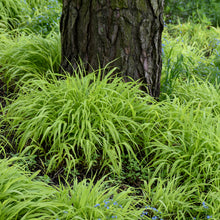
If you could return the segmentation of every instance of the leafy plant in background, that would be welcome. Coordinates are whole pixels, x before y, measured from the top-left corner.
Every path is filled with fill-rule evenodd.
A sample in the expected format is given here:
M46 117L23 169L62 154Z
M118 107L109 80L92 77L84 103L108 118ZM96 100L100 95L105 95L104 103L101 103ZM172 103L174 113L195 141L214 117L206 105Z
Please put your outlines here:
M187 22L187 21L191 20L195 22L195 23L199 22L200 23L206 23L207 25L211 24L217 27L220 23L220 6L218 0L204 0L202 1L198 0L190 1L184 0L180 1L174 0L168 0L166 1L165 2L165 7L164 11L165 17L165 21L168 23L177 23L179 19L181 23Z
M173 87L175 86L175 82L180 76L183 77L185 76L186 79L189 79L187 67L184 62L184 58L182 54L178 56L176 61L174 62L171 61L171 55L169 55L170 58L166 59L167 63L165 63L163 64L167 67L164 69L166 72L162 74L161 85L161 90L167 95L173 94L172 93ZM170 52L172 53L172 49Z
M55 31L57 34L59 31L59 22L61 14L61 4L56 0L43 1L35 0L28 0L24 1L26 5L28 5L31 9L29 14L25 16L26 23L23 24L24 28L28 28L29 29L35 33L40 34L44 36L48 35L51 31Z
M220 68L213 63L213 62L209 64L205 64L201 62L194 70L194 74L195 74L201 77L201 78L210 82L218 87L219 87L220 81Z
M220 48L220 37L219 39L220 34L219 29L213 28L208 29L203 25L199 24L185 23L186 24L172 25L167 26L163 34L163 58L163 67L161 79L161 93L162 91L161 99L164 98L163 94L171 94L173 89L175 86L175 81L180 79L187 83L191 81L195 75L200 77L202 80L207 80L218 86L219 76L218 58L220 57L218 52Z
M149 175L149 168L144 166L138 161L132 158L128 158L130 157L127 155L122 155L122 170L119 176L117 175L111 174L113 175L109 176L120 183L125 183L132 186L140 186L142 183L143 185L143 180L147 180L149 178L148 173Z
M1 32L4 30L13 30L11 29L17 28L22 21L22 13L23 5L21 1L19 0L1 0L0 5L0 22ZM2 28L3 30L1 30Z
M36 34L40 34L45 37L52 31L59 32L59 21L61 13L61 3L56 0L51 0L47 1L43 0L42 1L36 0L2 0L0 3L0 13L1 11L0 21L2 32L8 31L15 30L20 33L21 32L33 31Z

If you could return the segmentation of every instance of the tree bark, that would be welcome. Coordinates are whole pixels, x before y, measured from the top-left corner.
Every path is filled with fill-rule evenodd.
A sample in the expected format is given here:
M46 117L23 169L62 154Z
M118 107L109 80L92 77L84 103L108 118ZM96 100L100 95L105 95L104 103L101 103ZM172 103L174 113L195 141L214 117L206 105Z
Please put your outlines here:
M127 82L130 77L134 79L143 82L151 96L155 97L159 97L160 91L160 79L162 66L161 51L161 37L163 29L163 0L74 0L63 0L63 8L60 26L61 34L62 56L61 67L66 71L73 72L72 68L76 68L80 58L85 64L88 71L90 64L94 69L99 68L100 63L102 68L108 63L116 59L113 65L119 67L122 76Z

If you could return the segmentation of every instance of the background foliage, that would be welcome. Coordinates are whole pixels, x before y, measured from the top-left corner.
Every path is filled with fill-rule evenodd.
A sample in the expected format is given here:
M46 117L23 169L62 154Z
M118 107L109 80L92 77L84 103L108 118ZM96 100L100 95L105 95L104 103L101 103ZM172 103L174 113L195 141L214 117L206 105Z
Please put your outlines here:
M216 26L220 24L220 8L219 1L217 0L202 0L204 1L196 0L191 1L183 0L180 1L176 0L165 0L165 12L164 10L165 17L165 21L168 23L177 23L179 20L182 24L182 22L186 22L190 20L192 20L196 23L203 23Z

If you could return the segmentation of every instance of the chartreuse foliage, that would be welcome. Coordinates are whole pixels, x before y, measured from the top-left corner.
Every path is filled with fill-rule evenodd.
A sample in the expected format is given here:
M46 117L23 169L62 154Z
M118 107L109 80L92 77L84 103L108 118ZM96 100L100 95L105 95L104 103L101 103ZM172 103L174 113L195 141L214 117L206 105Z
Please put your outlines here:
M12 85L17 87L16 99L11 99L1 111L0 124L0 153L2 157L25 155L22 159L0 160L0 219L72 219L107 219L111 218L126 219L220 219L220 137L220 81L219 69L220 29L202 24L187 23L166 26L163 37L163 55L162 92L159 102L140 92L136 83L123 83L120 78L111 78L112 69L100 69L87 74L81 66L73 76L57 74L60 60L60 48L58 31L58 20L61 6L55 1L40 1L36 0L18 1L6 0L0 2L5 6L0 8L1 13L0 26L0 58L1 78L11 92ZM39 181L51 183L47 176L54 178L60 171L66 181L72 179L71 183L61 184L55 188ZM101 181L88 180L78 181L73 176L80 178L96 171ZM20 165L26 170L42 169L38 175L16 168ZM112 179L113 182L104 181L101 177L103 171L111 173L104 179ZM124 184L138 186L138 191L128 187ZM120 187L111 187L119 182ZM105 73L109 72L106 77L101 76ZM189 1L186 5L193 5ZM199 2L203 4L209 1ZM140 194L139 198L134 194Z
M145 186L146 198L152 202L152 206L158 205L158 209L166 210L167 216L173 219L175 215L177 219L187 219L190 217L197 217L197 219L204 219L208 215L212 215L214 219L218 219L220 210L219 202L220 190L220 173L219 169L220 159L220 98L220 90L215 88L214 86L206 82L198 81L194 79L194 83L182 85L182 82L177 82L172 99L168 98L161 105L154 113L157 117L154 124L148 125L151 129L146 129L144 140L146 158L141 162L146 165L148 172L147 178L145 178ZM209 210L203 208L197 205L205 200L209 206Z
M0 3L0 80L6 84L8 89L16 87L21 83L29 79L42 77L46 76L48 71L53 71L58 72L59 68L61 52L60 47L60 37L58 33L59 27L59 20L61 12L61 4L55 0L43 1L45 0L2 0ZM9 91L15 90L13 89Z
M145 208L136 209L135 204L142 202L136 197L130 196L133 192L131 188L119 193L118 192L118 187L109 187L110 182L108 181L103 182L104 179L100 179L95 185L92 180L90 181L85 179L81 182L75 180L73 186L66 186L52 187L36 179L38 172L31 175L16 165L23 158L15 158L8 160L0 160L0 220L33 219L64 219L79 219L83 220L88 219L96 219L109 216L111 218L116 217L119 219L138 219ZM105 207L106 203L109 205Z
M181 81L177 81L173 95L158 103L154 102L150 97L142 94L135 83L122 83L119 78L112 79L107 76L101 81L99 76L103 73L100 69L98 73L93 73L85 77L71 77L67 75L64 79L59 81L33 80L23 86L23 91L16 100L5 108L4 123L8 125L8 132L14 134L14 142L20 152L30 151L34 154L37 149L48 162L47 173L56 170L63 165L67 173L73 169L76 164L84 162L89 170L94 166L100 170L106 166L110 167L112 171L122 175L125 181L127 179L129 162L138 154L142 157L139 161L145 170L143 175L136 176L138 162L133 170L129 170L134 179L129 182L144 181L143 189L145 201L152 207L156 207L162 213L160 217L183 219L187 219L191 217L204 218L207 214L219 219L220 177L219 165L220 161L220 107L219 90L211 84L195 78L191 84L181 84ZM127 166L123 161L123 154L130 155ZM205 209L200 205L205 201L210 209Z
M10 30L18 27L18 24L21 22L22 18L22 9L23 5L21 1L19 0L13 0L15 1L9 0L1 0L0 5L0 31Z
M146 155L142 160L139 168L138 163L133 162L129 165L123 163L122 176L118 180L135 184L140 181L144 181L143 189L145 196L144 196L151 206L156 207L159 211L163 213L163 217L170 219L192 219L194 216L197 219L204 219L208 216L213 216L213 219L218 219L220 211L220 169L219 171L220 158L220 89L209 83L194 78L193 82L183 84L181 80L177 80L172 96L168 97L163 101L159 103L151 105L146 112L145 118L142 124L143 139L142 148ZM208 209L201 206L202 202L206 202Z
M23 35L15 38L10 36L10 34L2 34L0 37L0 60L1 64L0 68L0 72L5 73L0 75L2 81L8 85L8 87L13 87L17 86L21 83L29 79L46 77L49 71L59 71L60 56L61 52L60 45L60 37L56 34L52 37L44 38L40 36L36 36L32 34L27 36Z
M24 85L17 99L5 108L4 120L8 123L8 134L14 134L14 140L19 152L24 151L28 143L34 144L40 148L43 155L48 162L48 172L57 169L60 165L64 165L71 170L79 161L83 161L89 169L95 165L99 165L101 169L106 166L110 166L115 172L120 173L121 167L121 154L128 154L133 157L138 152L139 138L141 142L142 123L146 114L146 110L150 108L148 104L154 102L150 96L141 99L141 92L138 85L134 83L122 83L120 78L116 78L112 79L110 76L114 69L110 71L106 77L101 81L102 69L98 73L94 72L85 77L83 68L75 72L75 77L66 76L63 80L31 80Z
M0 5L0 33L8 32L13 30L14 32L19 33L28 31L45 36L52 31L58 32L59 28L58 25L61 13L61 3L56 0L1 0Z
M31 176L25 175L25 172L15 167L19 167L15 165L16 159L14 158L9 161L5 160L0 161L0 198L0 220L7 219L45 219L54 216L54 217L66 206L60 203L55 199L55 195L56 191L53 187L46 186L46 184L39 182L33 180L37 173Z
M161 87L162 93L171 94L175 85L176 79L181 78L185 82L192 80L192 76L197 76L200 78L208 81L217 86L220 82L220 77L219 73L220 67L220 28L209 27L207 30L207 26L200 24L188 23L184 24L172 25L167 26L163 34L163 51L163 66L162 75L161 79L162 83Z

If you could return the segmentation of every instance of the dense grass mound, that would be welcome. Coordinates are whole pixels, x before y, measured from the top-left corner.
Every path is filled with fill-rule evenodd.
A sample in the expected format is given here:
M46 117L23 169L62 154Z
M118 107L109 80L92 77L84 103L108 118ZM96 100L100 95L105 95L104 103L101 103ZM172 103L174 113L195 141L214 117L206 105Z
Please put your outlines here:
M30 152L43 159L47 172L56 171L62 167L65 175L75 171L78 164L86 170L93 169L101 170L106 166L110 166L111 170L119 174L118 181L124 181L131 185L143 181L142 190L145 199L151 206L156 207L163 213L163 217L170 218L185 219L196 216L203 219L207 214L207 209L203 209L201 205L204 200L209 208L209 212L217 218L220 212L219 208L220 188L219 182L220 146L219 134L220 114L219 90L212 85L200 80L195 80L189 84L182 85L176 81L175 91L176 95L158 103L148 96L142 94L135 83L124 83L118 78L113 79L108 76L100 80L102 71L82 77L67 77L59 81L33 80L23 86L23 91L16 100L5 108L4 123L8 125L8 132L14 135L14 144L19 152ZM206 97L211 97L208 102ZM137 155L140 163L136 159ZM125 158L126 153L129 157Z
M169 96L164 102L163 101L157 111L158 116L153 124L148 125L150 129L146 129L145 138L145 145L146 157L142 162L142 166L145 170L146 179L142 177L146 182L145 188L147 193L147 198L152 201L152 206L159 205L160 209L165 209L169 213L174 215L172 219L177 215L177 219L185 219L196 216L200 219L205 218L206 212L211 212L216 219L220 218L219 214L220 202L218 198L220 195L220 173L219 169L220 159L220 132L219 128L220 122L220 98L220 90L218 90L212 85L205 82L195 80L193 83L182 85L182 82L177 82L172 100ZM206 210L197 205L199 200L201 202L206 201L212 210ZM175 212L173 207L178 207Z
M112 79L110 76L114 69L101 81L102 71L92 73L85 77L80 78L79 75L83 75L83 72L76 72L76 78L68 76L63 80L58 81L55 79L50 81L44 80L33 80L26 84L16 100L5 108L5 113L4 118L9 124L9 134L14 134L14 141L17 145L17 150L21 152L29 145L36 145L32 150L39 148L46 161L48 161L48 172L63 166L65 166L68 171L79 162L83 163L88 169L96 165L101 169L106 166L110 166L114 171L119 173L121 169L121 154L128 154L134 157L141 145L138 140L142 132L142 123L149 105L153 100L149 95L145 99L141 98L142 93L135 83L123 83L120 78L116 78Z
M20 36L17 38L12 37L8 34L2 34L0 37L0 64L1 62L0 70L1 74L0 76L2 81L8 85L8 87L15 86L15 81L17 86L30 79L46 77L49 70L50 71L59 71L60 56L61 52L60 45L60 37L56 34L52 37L45 38L38 36L32 35L34 34L28 36L24 35Z
M134 192L130 188L118 194L118 187L105 187L111 183L109 182L103 182L103 179L99 180L95 185L93 181L85 180L79 183L75 179L73 187L68 186L64 187L55 188L37 180L36 179L37 173L30 175L30 173L23 170L16 165L23 158L16 158L9 160L0 160L0 220L33 219L61 219L79 219L83 220L88 219L96 219L106 217L124 219L138 219L145 208L136 209L134 205L138 204L147 205L137 198L129 196Z
M53 188L41 182L37 182L33 180L36 176L36 174L31 176L20 169L16 168L16 165L12 165L16 162L16 159L11 159L10 161L4 160L0 160L0 186L0 219L48 219L51 217L55 217L60 211L66 207L62 204L55 200L55 194L57 191Z

